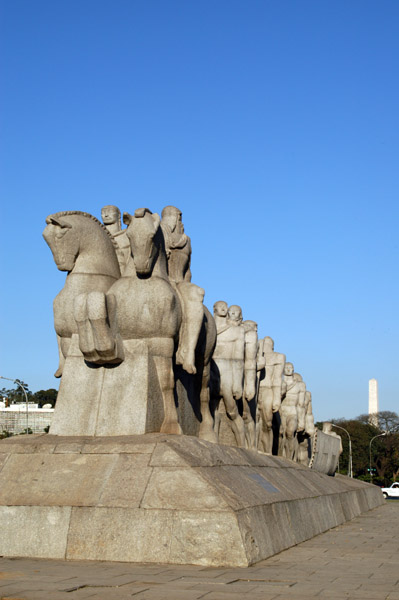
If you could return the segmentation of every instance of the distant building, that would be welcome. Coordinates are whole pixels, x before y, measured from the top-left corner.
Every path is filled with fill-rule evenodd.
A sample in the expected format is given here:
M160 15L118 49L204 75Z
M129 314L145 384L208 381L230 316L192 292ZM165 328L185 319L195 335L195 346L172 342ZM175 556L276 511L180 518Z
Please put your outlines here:
M52 408L39 408L37 404L28 403L28 412L26 412L26 403L14 404L5 408L5 402L0 402L0 433L4 431L14 434L23 433L27 428L33 433L43 433L45 428L50 425L54 409Z
M379 426L377 414L379 412L378 389L378 384L377 380L373 378L369 380L369 411L368 409L369 417L369 423L377 427Z

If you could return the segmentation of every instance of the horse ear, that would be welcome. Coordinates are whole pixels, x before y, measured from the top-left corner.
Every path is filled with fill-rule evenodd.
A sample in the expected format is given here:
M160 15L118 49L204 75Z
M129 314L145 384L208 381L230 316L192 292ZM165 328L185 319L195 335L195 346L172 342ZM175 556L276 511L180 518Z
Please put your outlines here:
M72 225L63 221L61 218L57 219L51 216L47 218L46 221L48 224L52 224L58 226L62 228L72 228Z
M157 229L158 225L159 227L160 221L160 217L157 213L153 213L152 216L154 223Z
M128 212L124 212L123 215L123 223L126 225L130 225L131 222L133 217Z

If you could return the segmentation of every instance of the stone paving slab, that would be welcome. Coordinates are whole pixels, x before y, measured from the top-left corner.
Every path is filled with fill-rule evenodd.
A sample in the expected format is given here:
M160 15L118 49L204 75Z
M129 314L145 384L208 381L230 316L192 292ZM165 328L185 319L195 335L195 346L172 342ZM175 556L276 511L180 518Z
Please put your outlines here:
M330 600L399 600L399 501L387 501L384 505L358 517L353 520L248 568L212 568L208 567L153 565L93 561L70 561L14 558L0 558L0 600L228 600L248 596L253 600L296 600L316 598Z

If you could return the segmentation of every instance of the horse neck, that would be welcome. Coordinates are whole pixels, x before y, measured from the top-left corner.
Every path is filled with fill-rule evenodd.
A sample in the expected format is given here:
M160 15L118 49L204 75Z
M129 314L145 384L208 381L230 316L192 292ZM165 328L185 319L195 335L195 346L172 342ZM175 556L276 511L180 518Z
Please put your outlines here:
M120 275L119 265L117 259L116 254L113 247L107 247L106 245L98 244L91 248L82 250L78 255L72 273L77 274L102 275L118 279Z
M169 280L167 265L166 255L160 249L158 255L158 256L153 268L152 276L159 277L164 279Z

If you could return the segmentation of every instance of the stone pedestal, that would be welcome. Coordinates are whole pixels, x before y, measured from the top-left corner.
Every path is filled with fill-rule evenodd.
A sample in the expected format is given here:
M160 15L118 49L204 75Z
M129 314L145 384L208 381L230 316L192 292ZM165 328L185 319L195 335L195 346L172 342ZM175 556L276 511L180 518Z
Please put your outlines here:
M285 459L238 448L219 446L193 437L150 434L101 438L46 435L19 436L0 441L0 555L17 556L219 566L247 566L312 537L384 502L380 489L367 483L340 477L329 477Z

